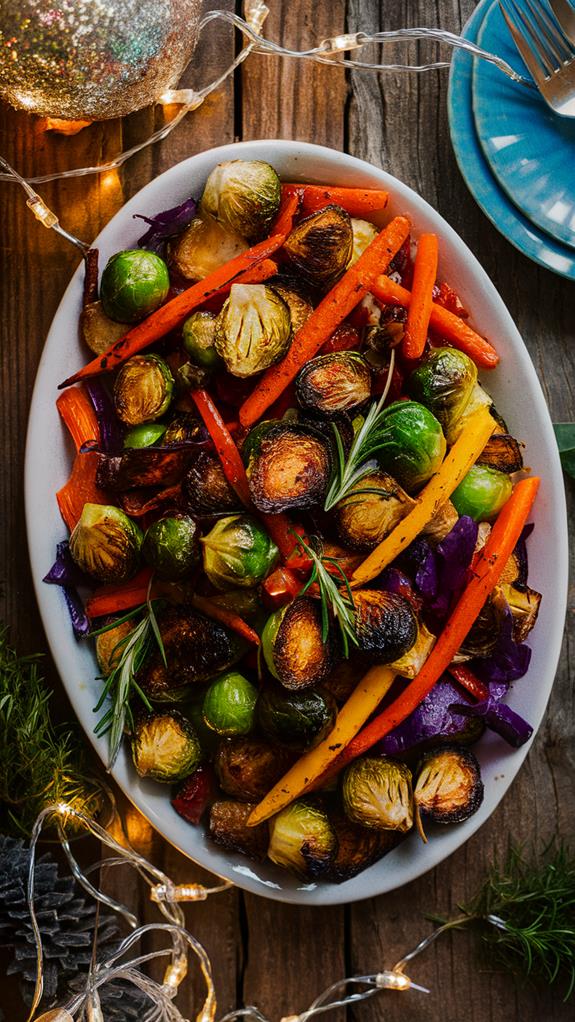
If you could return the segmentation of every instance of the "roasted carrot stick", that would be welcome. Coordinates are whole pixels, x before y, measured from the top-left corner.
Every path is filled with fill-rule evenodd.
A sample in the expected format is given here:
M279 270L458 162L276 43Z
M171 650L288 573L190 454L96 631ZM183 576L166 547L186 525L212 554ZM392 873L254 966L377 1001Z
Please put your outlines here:
M436 303L432 303L430 318L430 325L455 347L469 355L482 368L492 368L499 363L499 355L490 343L478 334L462 319ZM412 296L409 291L383 274L376 279L369 289L376 299L385 304L397 305L409 309Z
M90 619L119 614L145 603L147 599L152 572L150 568L144 567L132 579L120 584L105 585L98 588L88 600L86 604L86 613Z
M238 275L234 280L229 282L219 289L210 295L210 302L215 301L228 295L232 284L237 283L245 284L252 283L262 283L274 276L278 272L278 267L277 263L270 259L265 259L253 267Z
M282 191L282 196L279 210L276 218L271 227L270 235L283 235L285 239L292 229L293 220L298 210L300 203L300 196L298 193Z
M207 616L224 624L243 638L252 644L260 646L260 639L258 635L241 617L230 610L215 603L207 597L204 597L194 594L190 601L195 608Z
M251 498L245 469L238 449L217 408L210 396L204 389L197 389L191 392L191 396L214 444L227 480L245 506L251 506Z
M369 750L373 745L406 719L429 693L444 671L448 669L454 657L473 625L491 592L497 583L516 544L529 515L539 487L539 478L531 477L517 483L511 496L500 512L486 544L481 553L472 576L424 665L416 677L395 701L380 714L355 738L351 741L336 763L337 769Z
M419 238L414 268L414 272L411 296L403 342L403 351L406 359L415 359L420 358L424 350L427 337L432 305L432 295L437 273L438 257L438 240L436 234L424 233Z
M109 503L108 494L96 485L96 479L99 457L97 453L76 454L71 474L66 484L57 492L56 496L60 512L65 523L71 532L81 516L85 503L105 504Z
M388 192L378 189L366 189L307 184L293 184L289 183L282 185L282 194L291 194L300 195L302 200L301 212L306 215L313 213L331 204L339 205L354 217L364 217L384 209L388 201Z
M100 441L100 430L98 420L93 406L84 389L79 387L68 390L60 395L56 402L57 409L73 440L77 451L88 441Z
M240 408L240 423L248 427L258 420L294 378L301 366L315 355L336 328L367 293L373 280L390 262L403 243L410 230L410 223L405 217L397 217L380 232L359 259L344 275L319 304L296 334L289 350L283 360L266 371L250 396Z

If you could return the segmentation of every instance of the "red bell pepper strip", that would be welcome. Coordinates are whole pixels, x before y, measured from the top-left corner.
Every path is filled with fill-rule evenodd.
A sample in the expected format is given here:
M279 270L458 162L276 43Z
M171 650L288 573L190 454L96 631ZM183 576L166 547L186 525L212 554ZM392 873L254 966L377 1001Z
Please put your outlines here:
M205 389L201 388L191 391L191 396L214 444L225 475L228 482L246 507L251 507L251 499L246 472L239 451L216 406Z
M486 685L464 664L451 664L447 672L478 701L483 701L489 698L489 691Z
M90 619L113 615L125 612L146 602L148 595L152 572L150 568L144 567L132 579L120 584L105 585L98 588L88 600L86 604L86 613Z

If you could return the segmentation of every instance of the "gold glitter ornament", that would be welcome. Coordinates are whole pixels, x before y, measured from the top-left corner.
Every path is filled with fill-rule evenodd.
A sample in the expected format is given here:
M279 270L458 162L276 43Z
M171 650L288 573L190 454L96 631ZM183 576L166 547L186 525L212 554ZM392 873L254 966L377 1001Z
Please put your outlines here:
M174 87L189 61L196 42L202 0L0 0L0 96L16 107L44 116L73 120L100 120L122 116L156 102L165 91Z

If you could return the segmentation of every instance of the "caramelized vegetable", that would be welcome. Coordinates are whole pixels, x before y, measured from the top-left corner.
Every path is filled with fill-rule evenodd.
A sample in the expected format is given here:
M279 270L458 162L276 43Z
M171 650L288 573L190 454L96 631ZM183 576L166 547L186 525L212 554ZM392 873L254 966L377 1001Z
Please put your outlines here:
M523 470L523 458L520 443L513 437L508 434L495 433L487 442L478 460L478 464L486 466L504 473L510 474Z
M274 817L270 824L270 841L267 855L273 862L286 868L303 878L318 878L325 873L334 857L337 846L336 837L326 812L321 808L306 801L298 801L289 806Z
M327 444L313 428L307 425L278 423L267 429L250 455L247 467L247 473L252 501L259 510L273 514L291 509L306 509L323 502L329 481L331 459Z
M414 646L418 635L417 619L408 601L403 597L389 592L378 590L358 590L354 594L356 630L361 650L371 654L380 664L390 664L402 657Z
M436 823L460 823L467 819L478 810L483 800L484 791L478 761L468 748L452 745L431 751L425 755L418 770L414 793L414 800L420 811Z
M340 540L350 549L363 552L371 551L390 533L416 504L391 476L380 470L375 470L362 477L350 491L348 495L336 505L332 512Z
M186 506L191 513L200 517L207 516L228 514L232 512L241 510L241 503L226 479L219 459L204 451L200 451L193 459L183 479L182 490Z
M256 736L249 736L222 740L218 745L215 760L215 769L220 786L226 794L242 802L257 802L267 793L280 778L292 761L292 755L287 750L278 748L276 744Z
M335 883L341 883L351 879L372 865L394 848L402 839L401 832L393 830L377 830L356 824L347 818L343 812L330 813L330 822L337 840L337 850L328 867L325 879Z
M268 619L262 635L262 644L265 661L270 672L287 689L304 689L320 683L329 673L333 665L333 641L330 635L324 643L322 632L322 618L319 602L308 597L299 597L290 604L277 611Z
M351 258L353 247L353 234L350 216L339 206L331 205L301 221L292 231L285 242L283 250L293 270L299 273L305 282L321 290L328 290L343 273Z
M379 830L396 830L403 833L411 829L413 822L413 801L411 772L405 764L384 758L367 757L357 760L346 769L342 784L342 794L344 810L349 819L363 826Z
M211 806L209 820L209 832L213 841L228 851L242 853L253 859L261 861L265 858L268 845L268 828L266 824L254 827L248 827L247 820L254 807L253 804L226 800L216 802Z

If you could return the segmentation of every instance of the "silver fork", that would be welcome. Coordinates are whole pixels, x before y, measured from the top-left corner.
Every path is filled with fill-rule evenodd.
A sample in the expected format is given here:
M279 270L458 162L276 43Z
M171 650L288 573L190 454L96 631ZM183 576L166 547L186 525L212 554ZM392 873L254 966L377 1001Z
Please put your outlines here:
M571 5L568 0L549 0L549 4L564 34L571 43L575 44L575 10Z
M558 114L565 117L575 117L575 50L555 20L540 0L523 0L522 4L515 0L499 0L502 13L517 48L545 102Z

